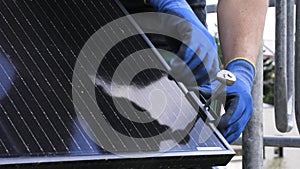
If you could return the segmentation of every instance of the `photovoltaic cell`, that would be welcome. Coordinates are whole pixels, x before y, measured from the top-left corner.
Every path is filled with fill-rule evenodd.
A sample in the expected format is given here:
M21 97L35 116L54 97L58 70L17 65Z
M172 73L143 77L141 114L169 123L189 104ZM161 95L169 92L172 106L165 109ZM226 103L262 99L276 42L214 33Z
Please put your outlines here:
M12 1L0 0L0 80L0 157L4 158L23 157L69 157L81 155L100 155L102 159L106 159L111 153L97 143L97 137L107 137L106 139L115 149L114 153L136 153L144 152L151 153L160 152L162 146L171 149L166 153L179 152L198 152L200 156L204 150L226 152L228 148L213 127L204 123L195 110L189 103L174 81L168 79L166 73L162 69L155 53L141 50L149 48L144 38L138 35L122 40L109 50L99 67L93 67L93 60L98 58L94 56L81 64L87 66L82 68L84 74L94 86L97 104L103 112L100 116L104 117L114 130L115 133L108 133L101 131L101 127L86 131L87 126L82 125L79 121L86 120L75 112L74 97L81 99L82 93L86 92L85 86L73 86L73 78L80 78L74 74L74 68L81 50L90 37L102 27L114 20L125 15L114 1L106 0L16 0ZM131 138L150 138L171 129L173 133L158 140L154 138L151 146L147 141L136 144L135 149L130 150L130 143L121 139L113 139L107 136L113 134L114 138L118 135L125 135ZM133 61L122 69L124 77L118 77L112 81L115 72L119 66L125 60L138 51L137 57L132 57ZM146 69L136 74L129 85L124 84L123 79L130 75L136 67L140 68L151 65L155 69ZM107 38L97 41L102 48L108 43L104 40L116 36L115 32L107 32ZM176 146L169 147L169 141L177 137L182 138ZM91 124L97 124L97 114L91 114L85 117L91 119ZM125 25L114 25L128 32L136 27ZM143 118L147 120L147 124L129 120L129 116L139 119ZM91 67L97 71L97 75L92 77L85 71ZM167 104L156 101L163 97ZM90 111L88 107L83 106L82 110ZM184 112L177 111L181 108ZM188 133L186 137L183 133Z

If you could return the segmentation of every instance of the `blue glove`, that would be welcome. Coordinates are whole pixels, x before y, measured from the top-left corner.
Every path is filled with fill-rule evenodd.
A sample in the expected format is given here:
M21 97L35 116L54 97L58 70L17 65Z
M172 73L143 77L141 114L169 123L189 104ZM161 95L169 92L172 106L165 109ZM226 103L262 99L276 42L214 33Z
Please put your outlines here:
M180 34L181 39L179 39L182 43L179 47L176 52L178 57L176 57L171 61L170 65L172 70L170 74L172 75L175 80L183 82L188 88L194 86L198 84L202 84L210 82L210 77L215 77L219 70L219 63L217 51L217 46L214 39L210 34L205 27L199 20L185 0L149 0L148 3L158 10L158 11L174 15L183 18L182 20L165 20L161 23L165 24L168 30L177 34Z
M1 100L6 96L8 91L11 87L12 83L12 81L14 78L15 74L15 70L13 66L9 60L9 59L6 54L0 53L0 100Z
M226 86L224 93L226 95L225 110L225 114L221 118L219 122L218 127L221 132L227 141L230 143L236 140L241 134L250 118L253 111L251 91L255 74L255 69L253 64L246 60L242 58L238 58L232 61L227 65L226 69L233 73L236 77L236 82L231 86ZM204 85L199 87L202 93L209 93L215 89L220 83L216 81L209 86Z

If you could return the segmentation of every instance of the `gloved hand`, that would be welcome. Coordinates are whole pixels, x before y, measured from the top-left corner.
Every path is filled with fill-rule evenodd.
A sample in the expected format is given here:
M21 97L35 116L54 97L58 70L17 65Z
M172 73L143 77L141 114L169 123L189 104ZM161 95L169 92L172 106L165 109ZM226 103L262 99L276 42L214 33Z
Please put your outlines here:
M182 42L176 52L178 57L176 57L172 60L170 64L172 69L171 74L175 80L183 82L188 88L195 85L200 84L208 83L210 81L210 77L215 77L215 76L219 70L219 63L217 51L217 46L214 39L210 34L205 27L199 20L185 0L148 0L148 3L158 10L157 11L175 15L184 19L166 19L162 21L166 30L180 36L182 38L178 39Z
M225 110L225 114L221 118L219 122L218 127L221 132L227 141L230 143L236 140L241 134L250 118L253 111L251 91L255 74L255 69L252 63L242 58L238 58L232 61L227 65L226 69L233 73L236 77L236 82L231 86L227 86L224 91L225 96L226 94ZM216 81L209 86L204 85L199 87L202 92L206 94L214 90L214 88L220 83Z

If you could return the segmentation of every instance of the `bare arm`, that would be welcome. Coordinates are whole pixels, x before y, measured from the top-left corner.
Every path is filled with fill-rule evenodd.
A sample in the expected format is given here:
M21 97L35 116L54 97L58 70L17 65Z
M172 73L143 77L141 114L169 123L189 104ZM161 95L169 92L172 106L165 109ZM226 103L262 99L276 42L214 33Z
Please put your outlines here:
M243 57L249 60L253 63L255 63L258 55L262 40L265 17L268 5L268 0L219 0L218 9L218 22L220 38L221 48L223 53L224 59L224 64L226 64L231 60L239 57Z

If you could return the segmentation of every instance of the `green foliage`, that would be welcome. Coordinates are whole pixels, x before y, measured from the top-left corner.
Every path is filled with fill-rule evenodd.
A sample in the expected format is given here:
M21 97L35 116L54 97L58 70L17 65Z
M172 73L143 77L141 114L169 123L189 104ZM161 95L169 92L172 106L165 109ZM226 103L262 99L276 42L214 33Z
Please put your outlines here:
M216 37L215 36L215 40L218 47L218 54L220 61L223 61L222 50L221 52L220 42L218 38ZM222 67L222 64L219 65Z
M264 69L263 74L264 78L263 87L263 95L264 95L263 99L264 103L266 103L274 105L274 76L275 78L274 71L275 66L274 64L274 60L271 58L264 58L263 62L264 64Z

